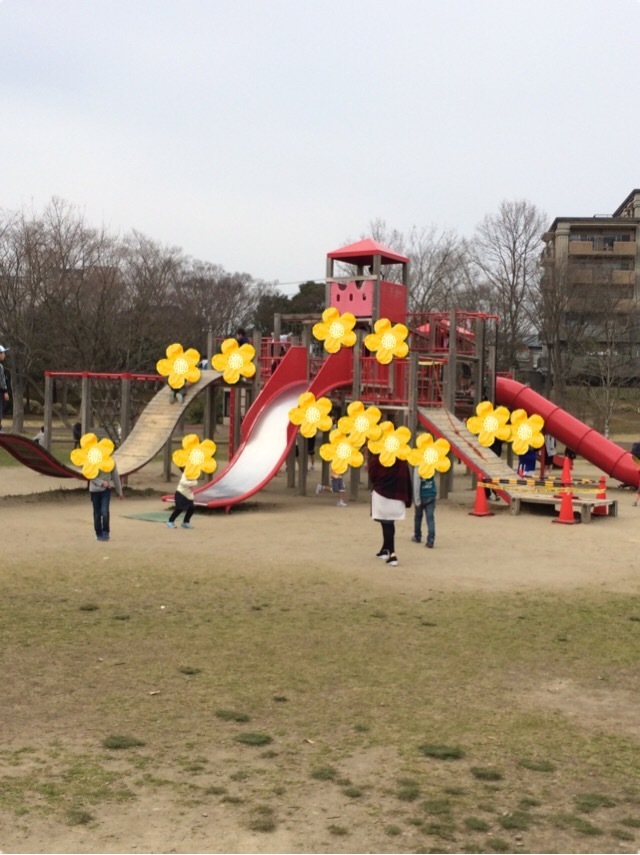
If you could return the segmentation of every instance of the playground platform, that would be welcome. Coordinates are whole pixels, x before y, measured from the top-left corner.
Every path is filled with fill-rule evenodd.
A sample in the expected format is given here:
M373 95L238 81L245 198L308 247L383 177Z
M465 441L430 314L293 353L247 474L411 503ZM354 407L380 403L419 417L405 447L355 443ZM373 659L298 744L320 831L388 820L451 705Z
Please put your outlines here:
M574 495L572 500L574 515L579 513L582 524L591 522L595 508L605 508L607 516L618 517L618 499L604 499L586 498ZM518 515L525 505L542 505L553 506L557 513L560 509L561 497L531 492L520 492L511 490L510 494L511 500L509 509L511 514Z

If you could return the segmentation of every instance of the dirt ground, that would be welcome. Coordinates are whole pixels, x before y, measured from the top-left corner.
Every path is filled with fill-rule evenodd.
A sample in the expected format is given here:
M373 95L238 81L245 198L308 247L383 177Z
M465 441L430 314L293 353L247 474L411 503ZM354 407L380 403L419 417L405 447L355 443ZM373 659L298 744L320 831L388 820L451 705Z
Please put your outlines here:
M86 558L87 572L107 573L110 560L135 560L136 554L155 559L159 565L180 567L187 537L190 556L224 556L226 547L242 545L244 565L265 577L278 572L279 557L295 555L300 567L315 564L319 554L335 553L334 571L371 598L392 593L416 602L443 592L592 592L640 595L640 576L637 565L640 509L632 506L632 493L609 487L609 495L620 499L617 518L595 518L589 525L553 525L551 512L510 515L505 505L491 503L493 517L470 517L475 495L463 467L457 464L453 491L447 500L438 502L436 548L431 551L410 542L413 510L397 529L398 568L388 568L372 556L380 545L379 527L370 520L366 490L345 509L338 508L331 494L313 495L318 473L310 475L309 496L299 497L281 474L244 509L216 515L195 514L193 531L170 531L163 525L127 516L165 510L157 494L112 501L112 540L108 545L94 542L89 496L76 492L70 500L42 501L42 495L55 489L78 491L78 482L43 477L22 467L0 467L0 509L5 553L10 550L13 567L42 558L43 567L51 550L63 544ZM312 811L305 826L290 832L284 825L269 836L240 831L232 817L226 824L217 817L213 844L206 810L186 806L177 812L166 793L155 791L146 801L113 806L108 823L96 828L54 826L41 817L0 829L0 850L7 852L200 852L379 851L373 837L342 843L337 839L319 843ZM605 723L636 739L640 731L640 707L633 692L583 696L569 679L539 686L539 702L570 716L578 713L597 724ZM163 480L160 466L151 465L129 479L130 488L171 492ZM14 720L3 730L4 749L37 742L37 735L25 730L25 721ZM386 765L383 746L360 761L374 769ZM324 818L345 810L329 800L315 808ZM580 460L573 477L595 477L601 474ZM388 839L388 851L403 851L403 843ZM584 851L604 851L586 839Z
M617 518L594 518L589 525L551 525L555 514L549 509L512 516L503 502L489 502L493 517L474 517L467 514L474 508L475 492L462 465L457 464L453 490L446 501L437 502L437 549L432 554L411 543L413 509L397 527L398 568L371 579L371 546L379 547L379 526L370 520L367 489L361 489L358 500L345 509L337 509L331 494L314 495L319 473L310 473L306 497L300 497L295 488L287 488L284 474L277 476L240 511L196 519L191 546L198 545L205 551L228 535L232 540L245 525L252 508L274 511L267 518L265 537L276 537L280 550L294 550L302 564L312 560L325 543L348 543L348 553L343 560L349 571L375 584L416 595L434 587L450 590L512 591L530 589L565 589L595 587L605 591L640 592L640 580L635 560L639 538L640 507L633 507L633 492L609 485L607 497L619 499ZM84 550L94 541L89 499L60 507L38 501L38 496L60 489L78 491L79 481L50 478L20 467L4 467L0 469L0 495L3 526L14 533L16 548L28 554L46 543L54 526L57 539L71 541ZM111 547L117 549L166 550L166 539L159 542L158 527L127 518L128 514L161 511L169 507L156 495L146 498L137 497L120 502L114 497L111 504L113 537ZM136 491L149 489L161 494L173 492L177 478L167 485L159 465L152 465L129 477L128 485ZM264 555L264 540L255 537L244 539L248 562L259 561ZM577 461L573 480L599 478L602 473L584 461ZM265 518L252 515L252 524L261 523ZM24 497L14 505L7 497ZM37 502L37 514L30 502Z

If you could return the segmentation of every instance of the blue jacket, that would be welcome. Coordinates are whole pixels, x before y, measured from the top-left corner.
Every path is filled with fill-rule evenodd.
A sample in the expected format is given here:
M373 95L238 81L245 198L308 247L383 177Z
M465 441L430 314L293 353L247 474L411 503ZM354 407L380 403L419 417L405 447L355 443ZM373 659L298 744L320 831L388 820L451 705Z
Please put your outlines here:
M414 467L413 472L413 484L415 500L416 504L423 504L427 502L434 501L437 497L437 488L435 476L428 479L421 478L419 472L419 467Z

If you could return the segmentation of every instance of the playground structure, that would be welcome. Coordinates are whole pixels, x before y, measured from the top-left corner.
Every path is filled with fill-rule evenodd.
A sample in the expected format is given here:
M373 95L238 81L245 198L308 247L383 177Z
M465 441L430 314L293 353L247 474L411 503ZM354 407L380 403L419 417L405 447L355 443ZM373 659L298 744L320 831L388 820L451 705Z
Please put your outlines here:
M513 470L468 432L464 420L485 396L498 404L539 413L545 420L545 431L624 484L638 486L639 470L630 454L518 382L496 376L495 363L498 318L488 314L457 311L407 314L408 259L368 239L327 254L326 305L355 314L357 338L354 348L341 348L337 353L320 355L311 331L317 317L302 318L300 339L281 344L279 333L266 339L254 334L257 370L254 378L230 388L229 464L195 492L197 506L229 508L260 491L288 460L288 484L294 488L298 469L298 492L306 494L307 444L300 437L296 467L295 447L298 431L287 415L304 391L332 398L336 415L342 415L351 400L376 405L397 424L405 424L415 434L420 427L449 441L452 453L481 481L494 481L496 492L515 509L523 500L523 484L516 484ZM105 375L121 384L117 446L113 456L122 477L135 472L164 449L165 473L169 481L173 435L195 397L204 396L203 437L215 438L217 397L224 387L219 371L204 370L199 381L187 388L184 403L171 403L169 389L158 375ZM58 375L51 373L45 377L45 449L20 436L0 433L0 444L22 462L45 475L84 479L80 472L59 462L50 452L54 384ZM383 365L363 347L365 335L381 317L407 325L410 332L408 357ZM81 420L84 432L93 426L92 384L106 376L82 374ZM132 389L141 383L161 385L140 413L133 406ZM350 470L350 498L358 497L360 471ZM441 497L447 497L450 475L441 475ZM347 276L335 274L335 263L352 267Z

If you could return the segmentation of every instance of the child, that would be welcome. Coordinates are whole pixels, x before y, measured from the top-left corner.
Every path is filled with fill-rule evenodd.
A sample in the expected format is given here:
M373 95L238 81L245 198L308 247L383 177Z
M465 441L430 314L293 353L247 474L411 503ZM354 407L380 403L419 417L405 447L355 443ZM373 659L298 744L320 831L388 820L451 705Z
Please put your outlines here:
M332 468L330 471L331 486L318 484L316 488L316 495L318 496L324 492L331 492L338 495L337 507L347 507L348 505L345 499L345 487L343 477L335 472Z
M120 500L124 499L122 484L116 466L110 473L99 472L98 476L89 482L89 492L93 508L94 528L97 541L110 541L110 499L112 486L115 490Z
M414 514L414 534L411 540L416 543L421 543L421 528L423 512L426 518L427 532L426 548L433 548L435 540L435 509L437 494L437 488L435 477L424 478L420 476L418 467L414 467L413 486L415 499Z
M39 431L33 439L33 441L38 443L43 448L45 444L45 430L44 426L41 426Z
M525 454L519 455L518 475L522 478L534 477L536 468L536 452L534 448L530 447Z
M194 527L190 522L195 509L193 488L198 484L197 480L191 480L187 479L183 469L182 475L175 493L175 507L167 523L167 527L176 529L175 519L184 511L184 518L181 527L189 529Z
M184 402L185 396L185 391L186 383L179 389L175 389L169 385L169 389L170 403L172 404L177 401L180 405Z

